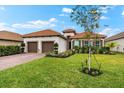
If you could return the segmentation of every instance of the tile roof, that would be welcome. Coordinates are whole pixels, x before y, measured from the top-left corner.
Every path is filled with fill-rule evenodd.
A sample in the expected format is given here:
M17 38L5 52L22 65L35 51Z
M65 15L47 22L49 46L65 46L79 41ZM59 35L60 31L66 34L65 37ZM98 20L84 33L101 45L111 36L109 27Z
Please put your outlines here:
M0 39L5 40L20 41L22 41L22 35L12 32L3 30L1 31L0 32Z
M43 30L35 32L34 32L27 34L23 35L23 38L30 37L28 38L33 37L44 37L55 36L59 36L65 39L65 37L58 32L55 31L50 29L45 29L47 30Z
M124 32L121 32L121 33L114 35L105 39L105 41L111 41L119 39L124 38Z
M84 32L80 33L76 33L76 35L69 38L74 39L83 39L87 38L88 35L91 35L91 38L105 38L107 36L100 34L88 32Z
M71 32L75 33L77 32L73 29L66 29L62 32L65 33L73 33Z

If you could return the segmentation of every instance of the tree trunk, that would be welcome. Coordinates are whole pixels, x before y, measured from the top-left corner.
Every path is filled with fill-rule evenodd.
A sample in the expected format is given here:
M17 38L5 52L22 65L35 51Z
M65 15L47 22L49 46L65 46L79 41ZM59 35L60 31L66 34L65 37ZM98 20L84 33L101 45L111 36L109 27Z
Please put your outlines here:
M91 66L91 47L89 47L89 51L88 60L88 69L90 72Z

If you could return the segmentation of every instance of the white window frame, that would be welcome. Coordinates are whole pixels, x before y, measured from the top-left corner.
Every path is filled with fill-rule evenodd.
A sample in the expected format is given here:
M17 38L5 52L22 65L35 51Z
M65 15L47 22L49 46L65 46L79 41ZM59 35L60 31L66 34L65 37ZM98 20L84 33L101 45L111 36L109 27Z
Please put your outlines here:
M100 41L98 39L95 43L95 46L99 47L100 45ZM99 42L98 44L96 43Z
M74 46L80 46L80 41L78 40L74 40Z
M89 41L86 41L84 39L84 46L88 46L89 45ZM87 44L85 43L87 42Z

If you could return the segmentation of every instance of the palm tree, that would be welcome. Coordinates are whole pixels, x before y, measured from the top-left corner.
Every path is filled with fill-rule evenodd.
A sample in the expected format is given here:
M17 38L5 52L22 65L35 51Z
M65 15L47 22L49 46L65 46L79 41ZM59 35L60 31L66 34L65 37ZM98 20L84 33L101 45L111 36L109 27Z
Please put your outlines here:
M117 46L119 45L115 42L109 42L111 43L106 43L106 46L109 47L111 52L112 52L112 49Z

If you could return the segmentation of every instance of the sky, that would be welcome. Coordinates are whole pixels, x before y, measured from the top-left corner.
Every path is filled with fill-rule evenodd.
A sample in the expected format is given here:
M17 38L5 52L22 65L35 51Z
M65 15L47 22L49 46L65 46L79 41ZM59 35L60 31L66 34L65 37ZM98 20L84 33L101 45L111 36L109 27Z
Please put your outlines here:
M36 6L30 5L12 5L8 6L0 6L0 31L2 30L6 30L22 34L25 34L41 30L48 29L52 29L61 33L62 33L63 30L68 28L72 28L76 30L76 32L82 32L84 31L82 27L81 27L71 20L70 15L71 11L72 13L72 8L76 7L75 6L69 5L34 5ZM111 36L124 31L124 6L107 6L101 9L102 15L100 19L100 27L97 31L98 33L103 34L109 36Z

